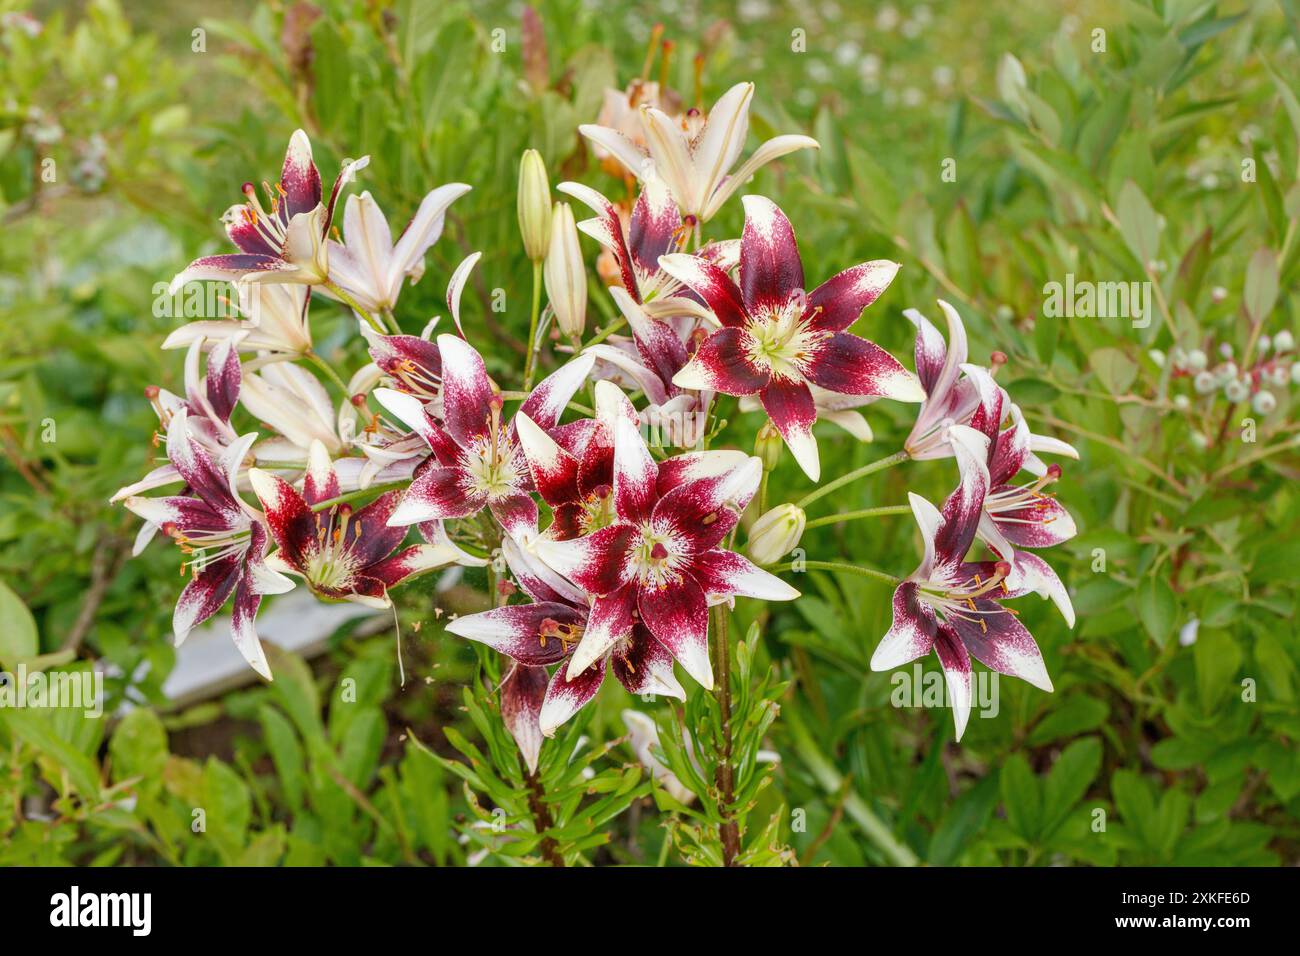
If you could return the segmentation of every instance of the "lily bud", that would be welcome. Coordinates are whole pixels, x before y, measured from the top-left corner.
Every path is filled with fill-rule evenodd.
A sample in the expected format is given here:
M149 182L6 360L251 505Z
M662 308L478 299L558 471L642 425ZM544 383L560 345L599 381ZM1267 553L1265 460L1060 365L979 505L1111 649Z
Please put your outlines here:
M546 258L551 234L551 202L548 177L541 155L533 148L524 152L521 160L517 204L519 227L528 259L536 263Z
M783 441L779 432L769 419L759 430L756 437L754 453L762 462L763 470L769 472L774 470L779 461L783 446Z
M574 216L568 203L556 203L552 214L550 242L544 265L544 279L546 291L561 333L570 339L581 336L584 329L587 305L587 287L585 267L582 257Z
M806 525L806 516L804 511L793 504L785 503L767 511L756 520L750 530L747 551L750 558L759 565L774 562L798 545Z

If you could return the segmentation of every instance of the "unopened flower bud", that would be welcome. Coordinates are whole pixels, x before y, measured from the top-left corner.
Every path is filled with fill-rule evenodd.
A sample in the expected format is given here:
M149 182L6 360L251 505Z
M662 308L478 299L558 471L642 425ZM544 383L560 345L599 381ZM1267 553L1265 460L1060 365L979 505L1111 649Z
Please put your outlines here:
M1164 368L1166 363L1166 356L1163 351L1156 349L1151 349L1148 354L1155 365L1160 368ZM1180 357L1175 357L1175 366L1181 366Z
M1274 350L1278 353L1282 353L1290 351L1294 348L1294 339L1292 333L1288 330L1284 330L1274 335L1272 343Z
M1203 450L1207 448L1209 444L1209 440L1203 433L1193 430L1190 434L1190 438L1192 442L1198 449Z
M751 527L746 551L752 560L760 565L774 562L798 545L806 525L806 516L804 511L792 504L786 503L777 506L760 516Z
M1191 405L1190 399L1185 395L1180 394L1174 397L1173 402L1175 408L1181 411L1186 411Z
M1215 375L1208 371L1201 371L1196 376L1194 380L1194 387L1199 394L1208 394L1217 388L1217 380Z
M521 160L517 204L519 226L525 250L529 259L535 263L540 262L546 257L551 235L551 201L547 172L540 153L532 148L524 152Z
M1226 384L1224 388L1224 394L1227 399L1232 402L1239 402L1245 400L1248 395L1248 387L1239 380L1234 379Z
M1261 354L1266 353L1269 351L1272 345L1272 341L1271 337L1267 335L1260 336L1258 343L1258 347Z
M1206 368L1208 362L1207 357L1203 350L1199 349L1192 349L1187 353L1186 360L1186 367L1193 371L1200 371Z
M1221 303L1227 298L1228 293L1225 287L1219 286L1214 286L1211 292L1211 298L1214 303Z
M1256 393L1252 401L1252 408L1257 414L1266 415L1270 413L1276 409L1277 403L1276 399L1272 393L1266 390L1262 390Z
M780 433L769 419L759 430L756 437L754 453L761 460L764 471L770 471L774 470L779 461L782 452L783 442Z
M1269 374L1269 379L1270 383L1279 388L1286 386L1290 380L1290 373L1286 367L1279 365L1273 368Z
M574 217L568 203L557 203L552 214L550 242L544 265L545 288L559 328L564 337L573 338L581 336L585 325L587 305L587 279Z
M1231 343L1224 342L1219 345L1219 352L1222 357L1226 359L1231 358L1234 354L1234 349Z

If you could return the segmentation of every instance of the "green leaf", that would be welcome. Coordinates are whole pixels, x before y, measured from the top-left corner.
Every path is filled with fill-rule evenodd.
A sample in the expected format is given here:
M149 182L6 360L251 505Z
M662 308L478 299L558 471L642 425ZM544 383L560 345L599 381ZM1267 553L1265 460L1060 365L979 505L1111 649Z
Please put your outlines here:
M11 670L20 661L34 657L39 653L39 643L36 625L33 617L24 603L4 582L0 580L0 666Z
M1268 249L1259 249L1252 256L1247 267L1244 296L1244 304L1247 312L1253 321L1261 324L1271 314L1279 293L1279 267L1276 253Z
M928 855L930 865L943 866L950 865L956 861L971 839L985 827L998 800L998 782L996 777L988 776L958 797L946 814L931 838Z
M1074 737L1102 725L1109 712L1108 705L1103 701L1085 694L1074 694L1063 699L1043 720L1038 723L1028 737L1028 743L1037 746L1056 740Z
M115 782L136 777L142 778L141 787L153 787L159 785L168 757L167 734L162 722L154 711L146 708L137 708L129 712L118 725L110 741L110 754L112 758L112 778Z
M1151 577L1143 578L1136 591L1137 614L1149 636L1159 645L1164 646L1174 625L1177 612L1177 601L1170 585L1163 577Z
M1014 754L1005 763L1000 774L1000 791L1007 821L1013 832L1030 844L1035 843L1040 832L1043 814L1043 805L1039 780L1034 774L1025 758L1019 754Z
M1138 364L1119 348L1102 348L1092 352L1089 359L1092 369L1108 392L1117 395L1125 393L1135 380L1138 370Z
M1117 212L1121 234L1129 248L1145 271L1157 255L1159 230L1156 214L1148 199L1139 186L1131 180L1126 180L1120 190L1117 205Z
M1066 819L1074 806L1084 795L1100 769L1102 752L1101 744L1094 736L1073 741L1062 753L1048 774L1043 787L1045 814L1042 830L1043 839L1049 838Z
M1204 708L1209 711L1215 707L1229 694L1236 690L1233 680L1241 664L1242 652L1236 641L1226 633L1219 631L1209 631L1200 634L1194 648L1198 696Z

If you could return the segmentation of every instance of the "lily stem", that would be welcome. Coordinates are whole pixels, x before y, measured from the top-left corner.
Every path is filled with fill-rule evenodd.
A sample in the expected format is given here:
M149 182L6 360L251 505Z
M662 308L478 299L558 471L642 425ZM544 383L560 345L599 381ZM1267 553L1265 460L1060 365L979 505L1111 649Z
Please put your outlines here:
M798 508L805 509L812 502L853 481L907 460L910 456L904 449L895 454L871 463L839 477L815 489L795 504Z
M728 632L728 613L725 605L714 607L715 627L717 637L719 700L722 735L722 751L715 775L715 783L719 792L719 811L721 818L719 833L722 846L724 866L733 867L740 851L739 826L733 815L734 789L734 773L732 765L731 692L730 655Z
M371 313L359 305L352 296L345 291L336 283L331 280L327 280L321 284L346 305L356 312L377 332L382 335L387 334L386 329Z
M909 505L895 505L878 507L839 513L821 517L807 522L805 530L813 528L863 518L908 514L911 510Z
M345 399L351 398L347 385L332 366L321 355L309 349L307 352L303 353L306 358L319 368L342 393Z
M602 342L610 335L622 328L626 323L625 317L619 316L600 330L580 348L585 349Z
M362 497L375 496L388 491L404 488L410 484L410 480L402 480L383 484L373 485L367 488L351 491L329 499L324 500L313 505L311 511L316 512L323 511L340 504L347 503Z
M542 276L542 260L532 262L532 291L530 321L530 325L527 343L524 385L525 392L531 390L535 367L538 348L536 342L540 309L541 282Z
M539 775L531 771L525 778L528 788L528 797L530 809L533 815L535 828L538 833L546 833L553 825L553 820L544 798L544 791ZM564 859L554 838L545 834L541 840L540 847L543 857L550 866L562 868L566 866Z
M894 585L900 584L900 579L884 572L868 567L841 562L815 561L802 561L798 563L801 570L822 570L848 573L877 580ZM763 568L773 574L793 570L796 562L785 562L780 564L766 566Z

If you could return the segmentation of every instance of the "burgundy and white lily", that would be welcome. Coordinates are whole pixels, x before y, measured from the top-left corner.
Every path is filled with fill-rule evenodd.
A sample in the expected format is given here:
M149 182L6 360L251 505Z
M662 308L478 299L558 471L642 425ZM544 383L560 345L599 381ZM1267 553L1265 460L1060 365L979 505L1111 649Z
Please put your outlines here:
M502 712L530 767L534 771L542 736L550 736L594 697L610 669L629 693L662 695L685 700L685 692L673 673L673 657L643 624L637 623L606 649L601 658L572 681L567 678L563 662L570 659L589 625L588 605L567 601L560 594L550 594L550 600L537 600L528 604L507 606L476 614L459 617L447 623L448 632L486 644L516 662L502 688ZM545 667L555 664L562 664L549 678Z
M659 109L643 104L639 112L646 146L641 146L619 130L591 124L579 126L579 133L617 158L631 174L643 182L661 178L692 226L710 220L732 194L764 165L781 156L804 148L818 148L817 140L801 135L780 135L763 143L732 175L728 175L744 147L748 131L748 115L755 87L752 83L738 83L722 95L706 116L693 107L679 124Z
M908 308L904 313L916 327L915 356L917 372L926 396L904 447L912 459L920 460L950 457L953 453L947 439L947 430L951 424L970 425L981 403L988 404L987 388L979 378L978 371L989 372L980 367L968 364L967 336L960 316L949 303L939 299L938 303L948 323L948 343L936 327L917 310ZM1035 453L1041 451L1078 459L1078 452L1071 445L1052 437L1028 433L1028 447L1020 465L1040 478L1047 473L1047 467ZM1002 406L1013 419L1023 419L1018 409L1003 392ZM1001 425L1000 417L993 425Z
M488 376L481 356L461 338L444 334L437 338L442 364L443 421L434 420L417 397L389 389L375 388L374 397L396 417L426 441L434 455L420 468L388 522L397 527L437 519L472 517L487 507L509 536L525 535L537 527L539 512L531 493L534 488L513 421L503 424L501 395ZM540 382L518 410L544 430L554 428L564 408L589 374L594 360L586 355L570 362Z
M310 143L304 131L296 130L290 140L279 181L273 186L262 183L270 208L264 207L252 182L243 185L246 202L230 207L223 216L228 237L241 250L237 253L198 258L172 280L171 293L190 280L203 279L256 282L319 284L329 279L327 236L332 222L335 205L342 186L353 179L357 171L368 165L369 157L344 163L327 201L323 203L321 178L313 160Z
M902 401L921 401L925 395L917 379L880 346L845 331L890 284L899 264L879 259L846 269L806 294L802 265L792 226L777 205L760 196L745 196L746 216L741 249L739 287L722 269L697 257L680 254L664 256L660 264L703 298L723 327L707 338L673 380L678 387L710 389L738 396L758 394L766 411L805 473L815 482L821 474L817 448L811 429L818 414L810 383L840 394L887 397Z
M390 379L393 388L415 396L428 405L435 416L441 416L442 359L432 336L439 320L436 316L427 323L419 336L401 334L387 335L377 332L365 321L359 321L360 331L367 341L369 354L377 367ZM464 338L460 312L462 293L473 268L481 257L481 253L473 253L460 263L450 279L446 293L446 302L458 334Z
M237 351L239 342L236 338L217 341L208 354L205 373L200 376L200 363L205 342L200 339L192 342L187 353L184 373L185 399L153 385L145 391L158 418L162 435L170 436L172 423L178 413L187 417L186 429L190 437L204 447L211 457L219 457L238 436L230 423L230 417L240 395L242 373ZM181 472L169 461L154 468L141 480L118 490L109 501L115 503L149 490L182 480ZM151 531L137 539L136 554L145 546L153 535ZM161 435L155 432L154 443L160 442ZM146 523L146 530L154 526Z
M1011 565L1005 561L966 561L967 553L974 541L989 489L987 437L966 426L952 425L947 432L960 473L960 484L939 510L919 495L909 494L909 500L922 535L925 552L920 566L896 588L893 598L893 624L872 655L871 668L877 671L888 670L935 651L943 668L953 708L957 740L963 735L971 705L971 656L996 672L1021 678L1047 692L1053 689L1039 647L1014 612L1002 606L1001 601L1023 595L1027 589L1010 586Z
M254 490L265 511L268 527L278 549L266 558L268 567L303 578L317 596L383 608L391 606L389 589L416 575L452 564L482 566L487 562L466 553L452 543L438 525L433 525L432 541L399 549L409 529L387 524L401 497L401 491L388 491L355 512L348 503L336 503L315 511L315 506L340 496L340 483L326 448L318 441L312 444L309 464L301 493L281 477L255 468L248 473Z
M967 366L969 375L980 393L980 403L971 419L973 427L988 439L987 465L990 482L976 534L1001 558L1011 563L1006 585L1011 589L1030 590L1054 602L1072 628L1075 618L1070 596L1057 575L1043 559L1022 549L1050 547L1070 539L1078 532L1071 514L1053 497L1042 490L1060 478L1062 470L1055 462L1033 481L1018 486L1010 483L1028 461L1031 438L1028 426L1013 405L1010 425L1000 430L1006 394L983 369Z
M178 647L195 627L215 614L234 595L231 630L235 645L249 665L269 681L271 673L253 623L263 595L289 591L294 584L264 562L269 539L260 514L243 502L236 489L237 476L256 436L251 434L237 438L217 457L190 433L186 408L176 409L167 431L168 458L191 494L158 498L128 497L124 506L173 538L186 556L181 571L190 570L192 576L180 595L173 616L174 641Z
M540 539L532 547L541 560L587 592L593 600L587 627L565 671L566 680L579 694L583 675L640 622L703 687L712 688L713 678L707 647L708 606L742 596L788 601L799 595L792 587L735 553L717 547L735 526L759 484L762 462L748 455L740 466L718 473L714 461L695 455L656 464L633 422L620 418L615 424L612 524L581 537L560 541Z
M556 189L581 201L595 212L596 217L578 222L577 228L597 241L614 256L622 288L652 319L688 315L711 319L712 315L695 294L685 287L681 281L660 267L660 257L681 251L690 233L683 225L682 215L666 185L656 179L645 181L632 210L630 221L626 227L617 207L596 190L576 182L563 182ZM729 240L705 244L697 254L727 272L735 268L740 254L740 241Z

